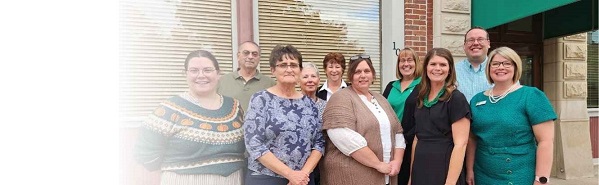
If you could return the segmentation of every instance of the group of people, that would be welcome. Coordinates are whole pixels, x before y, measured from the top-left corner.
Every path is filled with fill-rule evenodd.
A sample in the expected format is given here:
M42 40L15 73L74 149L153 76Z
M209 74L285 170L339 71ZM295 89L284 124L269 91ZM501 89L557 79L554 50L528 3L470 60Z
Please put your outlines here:
M238 70L221 76L218 62L210 52L199 50L190 53L183 64L189 90L165 101L145 120L135 150L137 160L147 168L153 170L162 170L161 184L191 185L196 184L294 185L411 184L415 185L458 184L546 184L551 171L555 113L543 92L536 88L524 86L518 82L522 72L522 61L515 51L506 47L500 47L487 54L490 47L489 34L482 28L474 27L467 32L464 41L464 49L468 59L456 64L450 51L443 48L434 48L428 51L422 63L414 50L407 48L399 51L396 66L398 80L390 82L381 95L369 89L378 76L369 55L356 55L349 58L346 77L346 59L341 53L328 53L323 60L327 81L320 86L319 69L315 64L303 61L301 52L291 45L277 45L271 50L268 63L274 79L259 73L260 46L250 41L240 44L238 54ZM300 90L295 89L299 82Z

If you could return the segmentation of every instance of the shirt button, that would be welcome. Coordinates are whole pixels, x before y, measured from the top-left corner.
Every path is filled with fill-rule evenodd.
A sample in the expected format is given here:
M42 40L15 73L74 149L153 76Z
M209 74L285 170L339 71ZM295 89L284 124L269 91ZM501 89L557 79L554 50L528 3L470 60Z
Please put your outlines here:
M510 158L506 158L506 162L509 162L507 163L511 162L511 159Z
M506 173L508 174L512 174L512 171L511 170L507 170Z

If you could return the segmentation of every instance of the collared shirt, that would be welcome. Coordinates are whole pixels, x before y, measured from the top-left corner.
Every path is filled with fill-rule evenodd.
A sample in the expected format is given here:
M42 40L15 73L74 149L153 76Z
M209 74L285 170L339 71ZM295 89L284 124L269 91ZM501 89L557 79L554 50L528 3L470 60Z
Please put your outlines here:
M392 82L392 89L390 89L390 92L387 98L388 101L394 110L399 120L401 121L403 117L404 108L406 100L410 94L414 89L416 85L420 84L421 80L421 76L412 81L404 91L401 91L401 84L400 80L395 80L397 81Z
M237 99L240 103L244 111L248 110L249 101L251 96L257 92L273 86L277 83L273 79L262 74L257 71L254 77L253 77L247 81L240 75L239 76L238 70L224 75L219 78L218 92L219 94Z
M457 89L464 94L468 102L478 93L486 90L494 86L488 83L485 72L487 61L488 63L488 57L480 64L478 69L474 69L470 62L466 59L462 61L457 63L455 67L456 69L456 74L458 86Z
M320 94L321 92L322 91L326 91L326 97L325 101L326 100L330 99L330 97L333 93L333 91L329 88L328 87L328 79L321 87L318 91ZM341 85L339 89L337 90L343 89L343 88L347 87L347 85L343 79L341 82ZM323 97L320 98L324 99Z

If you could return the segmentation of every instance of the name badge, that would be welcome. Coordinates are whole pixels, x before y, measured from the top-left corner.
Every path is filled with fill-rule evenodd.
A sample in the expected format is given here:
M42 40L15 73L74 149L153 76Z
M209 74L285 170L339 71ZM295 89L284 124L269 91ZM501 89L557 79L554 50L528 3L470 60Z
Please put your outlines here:
M486 104L486 100L482 100L484 101L477 102L475 106L485 105Z

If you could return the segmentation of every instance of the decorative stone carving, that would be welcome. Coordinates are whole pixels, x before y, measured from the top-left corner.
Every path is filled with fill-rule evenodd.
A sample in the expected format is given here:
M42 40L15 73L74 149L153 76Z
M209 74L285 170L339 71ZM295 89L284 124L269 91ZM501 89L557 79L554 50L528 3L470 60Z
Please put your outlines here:
M587 46L584 44L578 44L568 43L564 43L564 60L585 60L587 52Z
M470 5L468 0L447 0L443 1L443 8L441 8L445 11L448 11L469 13L470 11Z
M567 36L563 38L564 40L577 41L586 41L586 33L582 33L578 34Z
M463 41L460 39L448 39L452 37L447 37L443 39L441 48L442 47L447 49L455 56L465 56L465 54L463 48ZM456 38L460 38L462 37L458 37Z
M470 20L469 18L449 17L444 17L443 20L442 25L443 23L443 32L461 33L465 33L470 27Z
M564 79L585 79L587 75L587 72L586 63L564 63Z
M587 96L587 86L586 82L564 82L565 93L564 94L565 97L563 98L586 98Z

